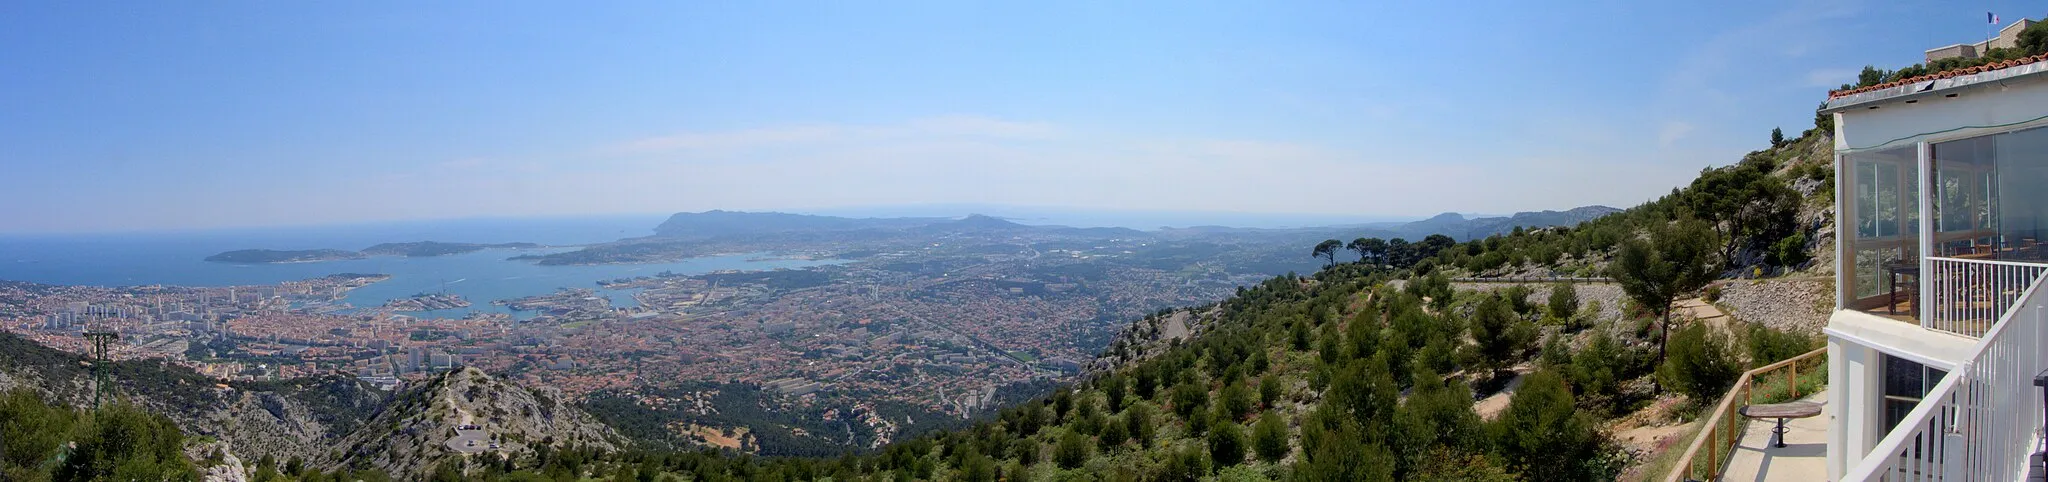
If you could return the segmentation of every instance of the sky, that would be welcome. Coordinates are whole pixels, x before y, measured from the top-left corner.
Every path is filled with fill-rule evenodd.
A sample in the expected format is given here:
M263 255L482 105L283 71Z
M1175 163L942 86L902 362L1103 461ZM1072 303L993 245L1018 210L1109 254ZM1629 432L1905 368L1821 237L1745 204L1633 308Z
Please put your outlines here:
M0 2L0 233L140 231L486 217L567 216L727 209L808 212L918 205L1003 205L1061 209L1419 217L1446 211L1495 213L1641 203L1763 146L1773 126L1793 135L1811 126L1814 107L1867 63L1894 69L1920 61L1923 49L1983 39L1987 9L2009 21L2048 13L2048 2L1816 1L1653 2L1596 0L1568 2L522 2Z

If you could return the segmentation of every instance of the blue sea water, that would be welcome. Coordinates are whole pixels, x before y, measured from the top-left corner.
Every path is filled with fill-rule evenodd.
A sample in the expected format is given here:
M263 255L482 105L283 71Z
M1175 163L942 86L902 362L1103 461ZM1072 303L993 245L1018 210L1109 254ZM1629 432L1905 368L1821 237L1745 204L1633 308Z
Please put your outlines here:
M460 317L471 311L507 312L490 301L545 294L567 287L597 288L596 281L664 273L699 274L721 270L760 270L807 267L841 262L836 260L759 260L765 253L712 256L660 263L578 266L545 266L505 258L525 254L557 252L575 248L491 249L456 255L414 258L378 256L358 260L254 265L205 262L205 256L236 249L359 249L385 242L430 241L485 243L530 242L557 246L594 243L647 235L662 216L620 216L591 218L473 220L191 232L16 236L0 236L0 279L50 284L116 286L146 285L225 286L270 284L342 273L387 273L393 278L352 291L346 301L358 307L378 306L387 300L426 292L460 294L474 303L469 309L428 311L421 316ZM600 290L618 306L634 306L631 290Z

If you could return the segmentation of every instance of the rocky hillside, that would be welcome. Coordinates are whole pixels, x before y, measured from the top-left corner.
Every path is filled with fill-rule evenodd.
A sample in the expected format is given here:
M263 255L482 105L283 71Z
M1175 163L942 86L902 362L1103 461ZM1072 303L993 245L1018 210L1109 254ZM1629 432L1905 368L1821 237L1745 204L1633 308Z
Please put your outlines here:
M440 375L405 391L384 407L359 430L339 441L338 465L360 468L375 468L394 475L425 473L443 460L468 454L519 459L533 456L536 447L545 446L555 449L577 447L611 453L627 446L626 439L566 401L558 390L522 388L471 367Z
M264 456L285 459L319 460L327 455L330 443L358 427L371 411L382 404L386 396L350 377L328 376L283 382L222 384L183 367L150 360L118 362L111 372L118 396L149 411L166 415L186 432L220 439L228 450L251 459ZM45 347L12 334L0 333L0 390L23 388L33 390L47 400L77 407L89 407L93 401L89 374L83 357Z
M218 382L184 367L151 360L118 361L111 372L117 398L171 419L194 443L187 449L196 458L215 458L197 465L212 480L239 480L232 475L249 475L255 467L229 468L253 460L301 461L309 468L376 469L401 481L421 478L438 463L466 453L531 459L537 446L603 453L625 450L627 440L568 401L556 390L523 388L471 368L450 372L391 395L377 390L349 376L333 375L274 382ZM92 404L91 374L83 357L43 346L13 334L0 333L0 391L26 388L47 402L83 408Z
M1200 335L1216 316L1212 306L1167 310L1144 317L1134 322L1111 341L1110 345L1086 367L1090 373L1112 370L1155 356L1186 340Z

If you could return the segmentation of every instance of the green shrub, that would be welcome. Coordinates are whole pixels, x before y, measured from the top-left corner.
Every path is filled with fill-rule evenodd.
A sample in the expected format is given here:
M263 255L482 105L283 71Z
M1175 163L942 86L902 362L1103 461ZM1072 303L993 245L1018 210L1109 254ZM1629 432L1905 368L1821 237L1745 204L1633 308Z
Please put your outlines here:
M1279 375L1275 374L1269 374L1261 378L1259 385L1260 406L1266 408L1271 408L1278 402L1281 395L1282 388L1280 384Z
M1704 325L1694 324L1671 334L1667 358L1657 371L1657 379L1668 388L1691 397L1695 404L1710 403L1720 397L1741 372L1733 356L1726 337Z
M1224 421L1236 421L1248 414L1254 409L1254 402L1250 390L1241 383L1232 383L1221 390L1219 397L1219 414Z
M1111 420L1103 426L1098 436L1098 445L1103 452L1109 452L1120 446L1129 439L1128 425L1122 418Z
M1209 472L1209 462L1205 453L1199 447L1189 446L1168 457L1167 462L1156 479L1162 481L1197 481Z
M1774 243L1768 253L1768 262L1774 265L1787 267L1800 265L1811 259L1805 248L1807 240L1805 235L1801 232L1795 232Z
M1267 461L1276 463L1283 459L1290 451L1287 422L1274 412L1268 412L1260 416L1253 429L1254 447L1260 458Z
M1224 467L1233 466L1243 462L1247 446L1243 431L1238 424L1219 420L1209 432L1206 438L1211 460L1217 467Z
M1578 313L1580 304L1577 296L1575 287L1570 283L1564 283L1553 286L1548 301L1548 311L1551 316L1558 319L1570 319Z
M1086 439L1078 433L1069 431L1060 437L1054 449L1054 461L1060 468L1069 469L1075 469L1081 467L1090 456L1090 448Z
M1142 447L1149 446L1156 431L1153 420L1153 412L1148 404L1140 403L1131 406L1127 409L1123 419L1126 425L1126 433Z
M1602 474L1600 468L1588 463L1602 450L1602 440L1594 422L1590 417L1576 411L1575 402L1561 377L1550 372L1540 371L1525 378L1523 385L1491 427L1499 452L1509 463L1510 467L1532 480L1597 480L1612 479L1614 474Z
M1628 375L1627 368L1631 363L1629 356L1612 337L1603 333L1596 336L1586 347L1575 354L1572 364L1573 379L1582 392L1590 395L1603 396L1612 395L1618 391L1620 381Z
M1762 366L1781 361L1811 351L1817 347L1817 341L1798 334L1772 328L1759 324L1752 324L1746 337L1750 366Z

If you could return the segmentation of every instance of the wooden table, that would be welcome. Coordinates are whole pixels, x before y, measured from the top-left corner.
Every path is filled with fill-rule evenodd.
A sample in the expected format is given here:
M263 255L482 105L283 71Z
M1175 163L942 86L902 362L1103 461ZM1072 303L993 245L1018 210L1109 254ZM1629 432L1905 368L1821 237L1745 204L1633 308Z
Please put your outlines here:
M1821 413L1822 405L1814 402L1796 401L1787 403L1752 405L1747 405L1739 409L1739 414L1752 419L1771 418L1776 418L1776 426L1773 430L1773 434L1776 441L1775 446L1781 448L1786 447L1784 437L1788 430L1785 425L1787 419L1796 418L1807 418L1817 416Z

